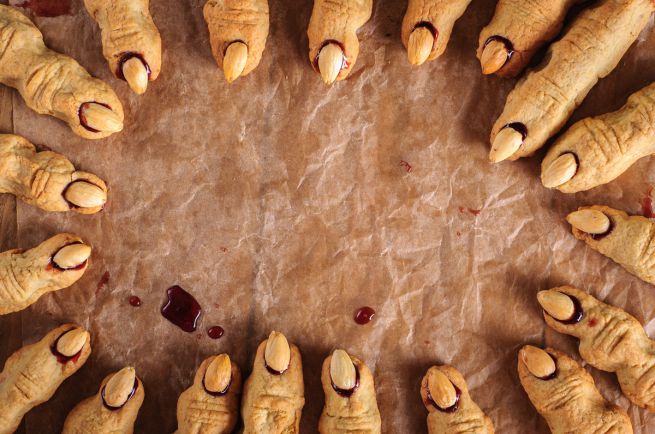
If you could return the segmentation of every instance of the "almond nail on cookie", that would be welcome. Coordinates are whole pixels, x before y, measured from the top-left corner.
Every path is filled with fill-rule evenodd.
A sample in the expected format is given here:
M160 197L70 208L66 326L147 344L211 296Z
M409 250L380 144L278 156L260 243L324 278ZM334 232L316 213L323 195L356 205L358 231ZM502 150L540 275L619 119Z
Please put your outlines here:
M81 239L75 235L63 233L50 238L34 248L25 251L17 249L0 253L0 315L16 312L24 309L34 303L44 294L71 286L83 275L86 270L91 252L91 247L83 243Z
M149 0L84 0L85 7L93 19L97 21L101 31L103 53L114 76L127 82L131 89L137 94L145 93L149 81L153 81L158 77L161 67L161 38L158 30L151 17L149 9Z
M372 0L315 0L307 32L309 40L309 59L314 69L319 72L325 84L331 84L338 80L344 80L348 75L356 62L359 51L359 41L356 32L369 20L372 13Z
M290 345L282 333L273 331L268 338L259 345L257 351L251 375L245 382L241 407L241 412L244 424L244 434L296 434L300 432L299 427L302 410L305 402L301 354L299 350L295 345Z
M230 358L226 353L205 359L198 369L192 386L180 395L177 405L177 413L178 429L175 434L192 434L203 433L226 434L232 433L239 418L239 405L242 383L240 369Z
M406 47L409 61L411 65L420 65L429 60L433 60L442 55L446 48L455 22L463 15L471 0L409 0L407 9L402 23L401 36L402 43Z
M66 418L63 429L62 434L110 433L115 434L132 434L134 425L145 396L144 388L133 367L126 367L108 376L103 380L97 394L82 401L73 408Z
M203 10L204 18L208 26L212 51L219 68L223 70L226 80L230 83L242 76L249 74L258 66L262 57L269 31L269 6L267 0L207 0Z
M527 344L519 351L518 364L519 379L532 404L546 421L553 434L575 433L580 434L613 433L631 434L633 432L630 419L623 409L606 401L596 388L594 381L590 374L574 360L562 352L548 348L544 350Z
M517 159L531 155L545 144L548 139L559 131L593 86L612 71L648 22L655 6L651 0L603 0L580 13L560 39L551 45L541 64L527 73L509 94L503 112L493 126L490 139L491 147L489 157L492 162Z
M443 365L441 366L432 366L422 379L420 391L422 401L428 411L427 425L429 434L453 434L466 433L491 434L495 432L491 419L485 415L476 403L470 397L467 385L461 373L451 366Z
M71 162L62 155L51 151L45 151L37 152L35 146L25 139L19 136L7 134L0 134L0 193L8 193L13 194L27 203L48 211L62 212L73 211L82 214L92 214L102 210L107 198L107 188L105 183L95 175L85 172L77 171Z
M655 395L652 390L655 379L655 342L650 339L637 319L623 310L600 301L581 290L568 285L538 292L538 300L544 311L544 318L547 324L556 331L579 338L579 352L584 360L597 369L616 373L622 391L631 402L652 412L655 411Z
M548 188L555 188L566 193L573 193L587 190L614 180L639 159L655 153L655 129L652 124L652 115L655 111L655 82L631 95L624 106L617 111L599 116L584 119L576 123L563 134L549 150L542 163L541 183Z
M103 138L121 130L123 126L123 108L113 90L101 80L91 77L87 71L70 57L54 52L45 46L41 32L26 16L10 6L0 5L0 44L3 48L0 64L0 83L17 89L23 98L27 106L38 113L51 115L66 122L77 135L89 139Z
M567 13L570 8L582 0L536 0L530 1L498 0L493 18L481 31L477 52L477 56L480 61L483 75L496 74L503 77L513 77L519 74L528 64L533 56L539 49L558 35L563 25Z
M381 418L377 403L373 377L371 372L364 362L348 354L345 350L338 349L325 359L322 367L321 380L325 397L325 404L319 422L318 432L323 434L351 433L372 434L381 433Z
M653 236L655 232L655 223L642 216L630 216L625 212L608 207L595 205L590 207L583 207L567 216L567 220L572 226L572 233L578 239L583 241L590 247L621 265L629 272L649 283L655 284L655 242Z
M91 353L90 338L89 333L81 327L73 324L65 324L51 331L38 342L24 347L14 353L6 362L3 370L0 374L0 416L0 434L9 434L15 432L25 414L35 407L49 400L64 381L76 372L86 361Z

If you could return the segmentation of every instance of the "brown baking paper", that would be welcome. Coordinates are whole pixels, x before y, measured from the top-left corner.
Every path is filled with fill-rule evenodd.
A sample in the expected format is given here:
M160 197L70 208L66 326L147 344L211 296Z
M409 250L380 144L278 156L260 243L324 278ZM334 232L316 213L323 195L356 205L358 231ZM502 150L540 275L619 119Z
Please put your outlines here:
M301 432L316 432L323 399L320 381L321 362L334 347L343 348L367 362L374 374L385 433L425 433L427 415L419 396L419 380L431 364L451 363L466 377L473 397L502 433L548 432L520 386L516 371L517 350L526 343L553 346L579 358L574 340L547 329L535 298L536 291L565 283L577 286L635 315L655 335L655 289L574 239L563 217L578 206L600 203L640 214L640 202L655 182L655 159L644 158L616 181L583 194L567 195L542 188L539 178L542 151L536 157L494 165L487 162L488 134L514 81L482 76L475 54L479 32L492 16L494 1L475 1L457 24L444 57L420 67L410 67L399 34L406 2L376 1L371 21L360 30L361 54L349 79L328 88L308 64L306 28L313 5L309 1L271 1L271 29L262 62L253 73L229 86L212 58L200 0L156 0L150 7L164 44L162 75L139 97L110 73L101 52L99 30L78 0L72 3L70 15L35 19L50 47L70 55L116 90L126 109L125 131L101 141L76 138L63 122L33 113L13 91L14 132L69 156L80 169L95 172L109 183L109 205L95 216L52 214L17 203L18 247L27 248L62 230L77 233L94 246L91 267L77 285L47 296L19 315L22 326L1 337L31 343L62 321L75 321L91 329L93 353L83 370L65 382L52 400L27 414L26 434L59 432L68 411L80 400L94 393L104 375L125 365L134 365L145 384L146 398L135 429L140 433L171 433L176 429L175 408L179 394L190 385L203 358L227 351L248 375L257 345L273 329L283 331L303 352L306 398ZM655 38L650 25L613 73L594 88L573 119L618 109L630 94L655 79ZM194 295L205 310L200 327L193 335L182 331L159 315L167 288L177 283ZM636 433L655 432L655 418L623 398L614 375L590 369L602 394L629 411ZM353 322L354 311L365 304L378 312L366 327ZM214 324L225 328L224 338L209 340L205 330ZM127 302L132 294L142 298L138 309Z

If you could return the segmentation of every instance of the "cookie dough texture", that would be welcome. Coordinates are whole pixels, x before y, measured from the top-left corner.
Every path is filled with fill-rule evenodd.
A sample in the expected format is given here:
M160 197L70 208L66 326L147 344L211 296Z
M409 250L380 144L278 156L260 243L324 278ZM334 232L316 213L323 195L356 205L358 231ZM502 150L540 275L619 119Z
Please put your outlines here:
M481 59L483 51L488 40L493 37L501 37L511 42L513 52L502 68L495 73L503 77L513 77L521 73L528 64L535 53L558 35L561 30L568 11L575 4L582 0L498 0L493 18L482 30L480 34L477 52L477 58Z
M577 157L578 169L573 178L556 188L564 193L573 193L587 190L614 180L639 159L655 153L655 82L631 95L624 106L618 111L584 119L576 123L563 134L549 150L542 163L542 174L556 158L566 153L572 153Z
M259 345L257 350L252 373L245 383L241 411L244 424L243 434L298 434L302 410L305 402L301 354L297 346L290 344L291 355L288 369L282 375L274 375L268 371L265 362L264 355L267 339Z
M203 9L204 18L208 26L212 53L219 67L222 68L225 53L229 45L234 42L242 42L247 45L248 53L246 64L240 75L244 76L250 73L259 65L266 43L269 31L269 8L267 0L208 0Z
M123 406L118 409L110 409L105 406L102 396L103 389L111 377L117 373L112 373L103 379L97 394L78 403L68 415L65 421L62 434L87 434L91 433L124 434L132 434L134 425L145 396L144 386L140 379L136 377L137 385L134 393Z
M553 357L556 363L556 372L553 378L544 380L536 377L531 374L525 364L519 358L518 371L520 381L534 407L544 418L553 434L587 434L612 433L631 434L633 431L630 419L623 409L606 401L596 388L592 376L574 360L562 352L548 348L544 350Z
M215 396L208 393L204 385L204 378L208 367L214 357L210 357L203 361L196 373L192 386L181 394L177 404L177 413L178 429L176 434L202 434L206 433L217 434L231 434L239 419L239 406L242 384L241 372L237 365L231 360L231 380L227 393L220 396Z
M111 72L117 77L123 79L120 63L124 55L131 53L139 54L147 64L150 70L149 81L155 80L159 75L161 68L161 52L162 46L160 34L151 16L149 9L149 0L84 0L84 4L88 12L98 24L101 30L103 54L109 65Z
M502 128L511 123L523 123L527 130L527 135L519 149L508 159L513 160L530 155L543 146L548 139L560 130L594 85L613 70L649 20L655 6L651 0L602 0L597 4L581 12L561 38L551 45L541 64L529 71L518 83L508 96L503 112L495 123L491 133L491 144Z
M356 433L361 434L381 434L381 418L377 403L373 376L366 364L357 358L350 356L353 363L359 374L359 387L348 397L341 396L333 388L330 371L331 355L325 359L322 366L321 381L325 397L325 404L319 422L319 433L326 434Z
M445 365L441 366L432 366L421 381L420 396L428 412L427 423L429 434L494 434L494 427L490 418L486 416L476 403L471 399L466 382L461 373L451 366ZM457 404L457 409L452 412L445 412L435 407L428 397L428 379L432 370L441 371L460 392L459 400Z
M0 193L11 193L30 205L36 206L46 211L60 212L73 211L83 214L92 214L102 210L102 206L87 208L73 206L64 197L65 190L73 181L84 181L94 185L107 192L106 184L98 177L87 172L77 171L71 162L62 155L51 151L45 151L37 152L35 146L25 139L19 136L8 134L0 134Z
M309 59L314 68L317 69L317 61L320 50L329 42L338 42L343 50L344 62L336 80L344 80L350 73L357 60L359 52L359 41L356 33L371 17L373 4L372 0L315 0L312 13L307 31L309 42Z
M410 35L417 25L429 23L436 30L437 36L427 60L434 60L443 54L447 47L455 22L463 15L472 0L409 0L407 9L402 23L401 32L401 38L403 45L408 48Z
M86 270L88 262L77 268L65 270L59 269L53 266L52 261L53 256L62 248L68 245L81 242L80 238L71 234L64 233L55 236L43 242L39 245L27 251L17 249L0 253L0 315L6 314L22 310L37 301L43 294L65 288L70 286L80 279Z
M588 246L613 260L624 267L625 269L648 283L655 284L655 223L643 216L630 216L625 212L605 206L582 207L578 209L592 209L604 213L611 221L609 232L600 236L593 236L572 226L572 233L576 238L585 242Z
M0 434L9 434L14 432L18 427L24 415L33 408L49 400L64 381L82 367L91 353L89 339L83 346L78 356L62 364L52 351L55 341L66 332L78 326L71 324L65 324L49 332L46 336L36 343L23 347L12 355L6 362L0 376Z
M84 127L80 121L79 111L82 103L95 102L107 105L122 121L124 116L122 106L116 95L110 87L102 81L90 76L88 72L72 58L52 51L45 46L41 32L27 17L12 7L0 5L0 83L17 89L23 98L27 106L38 113L51 115L66 122L77 135L89 139L97 139L109 136L111 132L95 132Z

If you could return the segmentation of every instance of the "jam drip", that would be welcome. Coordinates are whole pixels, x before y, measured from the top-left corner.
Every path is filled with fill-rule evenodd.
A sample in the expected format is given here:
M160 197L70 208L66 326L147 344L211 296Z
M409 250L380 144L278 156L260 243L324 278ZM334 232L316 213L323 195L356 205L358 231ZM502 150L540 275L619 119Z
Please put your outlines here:
M179 286L175 285L167 289L168 301L161 307L161 314L171 322L186 332L194 332L197 328L197 324L200 318L202 310L199 304L194 297Z
M364 325L369 323L374 317L376 313L374 309L368 306L364 306L357 310L354 317L355 322L360 325Z
M209 391L206 386L204 376L203 378L202 384L206 393L212 396L217 397L223 396L226 395L230 388L231 384L231 379L227 386L223 391L215 392Z
M267 370L270 374L278 376L284 374L288 369L288 367L285 369L281 371L278 371L268 366L268 365L265 360L265 362L264 363Z
M130 296L128 300L130 305L134 307L137 307L141 306L141 300L138 296L132 295L134 296Z
M58 343L61 338L68 333L75 329L70 329L61 334L53 343L51 347L51 352L56 358L58 362L62 364L66 364L67 362L71 361L75 364L79 359L81 354L84 347L77 353L72 356L66 356L60 353L57 349Z
M125 80L123 72L123 67L124 63L133 58L138 58L142 63L146 69L149 80L151 75L151 70L148 63L145 60L141 54L133 52L127 52L122 55L118 63L116 73L117 78Z
M337 394L343 397L347 398L351 397L358 388L360 384L360 374L359 369L355 365L356 377L355 383L354 387L348 390L339 388L331 381L331 383L332 387Z
M455 403L449 407L445 408L441 408L434 400L431 395L429 389L427 391L427 399L430 404L440 411L446 413L455 413L458 409L461 394L461 390L457 386L453 384L454 389L455 387L456 394Z
M135 381L132 389L125 402L121 406L115 407L111 406L105 402L105 391L106 385L102 387L101 395L104 407L111 411L117 411L123 408L130 400L134 395L138 387L138 379L135 378Z
M222 327L218 326L212 326L214 327L210 327L207 331L207 335L212 339L217 339L221 338L224 334L224 330Z
M95 101L90 101L81 104L78 110L78 116L80 123L82 127L89 131L94 133L98 133L100 131L87 125L86 117L84 114L84 110L88 104L93 103L101 105L111 110L111 107L107 104Z

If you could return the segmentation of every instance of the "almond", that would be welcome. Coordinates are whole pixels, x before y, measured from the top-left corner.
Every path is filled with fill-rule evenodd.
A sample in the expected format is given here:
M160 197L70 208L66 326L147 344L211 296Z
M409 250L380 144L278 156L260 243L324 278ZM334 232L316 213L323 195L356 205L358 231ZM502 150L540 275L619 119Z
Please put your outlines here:
M71 182L65 191L64 196L67 201L76 206L83 208L92 208L104 206L107 198L107 194L103 189L96 185L82 180Z
M567 295L558 291L550 290L544 290L537 293L538 301L546 313L557 320L564 321L571 319L575 313L575 306L572 299Z
M318 63L319 71L323 79L326 84L331 84L335 81L343 66L344 55L340 46L333 43L329 43L320 50L318 58Z
M62 247L53 257L53 262L60 268L65 270L75 268L87 261L91 253L91 247L82 243L75 243L77 244L72 244Z
M120 132L123 128L123 123L119 116L109 108L94 102L88 102L81 105L80 114L84 121L85 126L94 130L102 132Z
M81 328L74 328L61 335L57 341L56 350L65 357L72 357L79 353L87 342L90 334L85 330Z
M610 220L605 214L600 211L593 209L582 209L569 214L566 219L573 227L583 232L591 234L604 234L610 229Z
M547 188L555 188L569 181L576 174L578 167L577 161L573 153L565 153L554 160L548 167L543 170L541 177L543 185Z
M149 77L147 67L139 57L132 57L123 63L122 68L123 75L131 89L138 95L143 94L147 89Z
M242 73L246 65L248 57L248 49L247 45L237 40L229 45L225 53L223 63L223 69L226 80L230 83L237 79Z
M353 389L356 385L356 368L351 358L345 350L337 349L332 354L330 365L330 375L333 383L337 388L348 391Z
M494 140L492 146L489 156L489 160L495 163L503 161L512 156L520 147L523 141L523 136L521 133L510 127L505 127L499 131Z
M136 374L133 367L125 367L113 375L106 384L104 390L104 401L109 407L119 408L125 405L131 395L136 379Z
M204 376L204 384L206 389L211 392L216 393L224 392L229 387L231 380L232 370L230 357L226 354L222 354L215 357L209 364Z
M457 400L457 393L455 387L446 375L438 369L431 369L428 378L428 389L433 400L440 408L444 409L449 408L456 404Z
M267 341L264 356L267 366L278 372L283 372L288 369L290 361L290 348L286 337L280 332L272 331Z
M407 51L408 49L408 59L411 65L422 65L428 58L432 51L435 39L431 31L425 27L416 27L411 33L409 37Z
M556 364L552 357L545 351L534 346L526 345L520 350L520 357L523 362L531 374L536 377L541 379L545 379L552 375L556 370Z
M508 60L509 56L509 53L504 43L497 40L491 40L484 46L480 60L483 74L486 75L493 74L502 68Z

